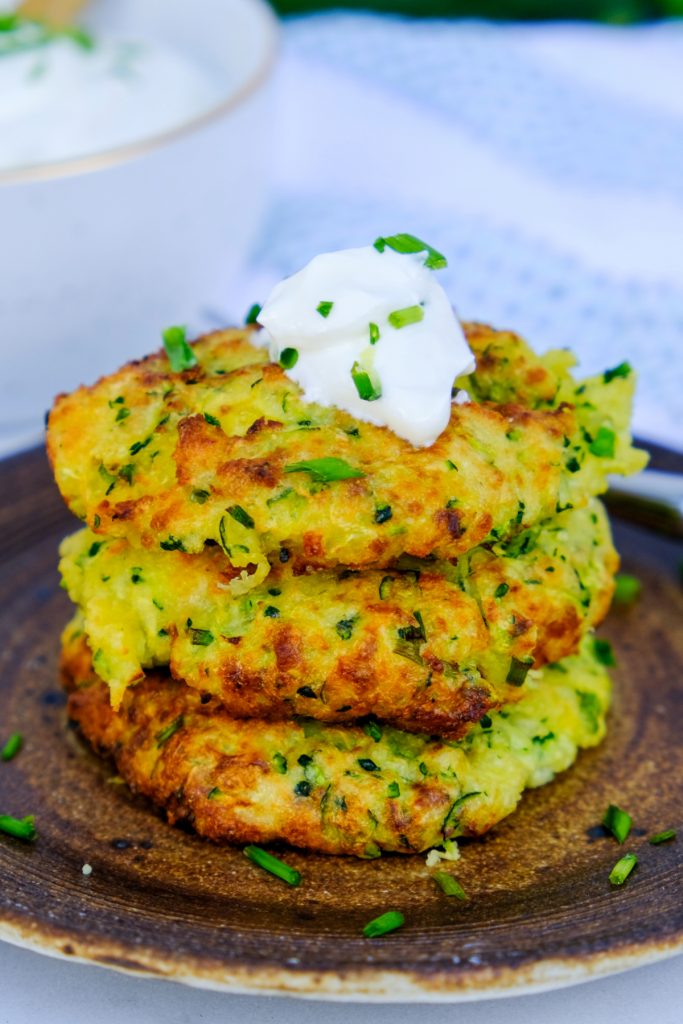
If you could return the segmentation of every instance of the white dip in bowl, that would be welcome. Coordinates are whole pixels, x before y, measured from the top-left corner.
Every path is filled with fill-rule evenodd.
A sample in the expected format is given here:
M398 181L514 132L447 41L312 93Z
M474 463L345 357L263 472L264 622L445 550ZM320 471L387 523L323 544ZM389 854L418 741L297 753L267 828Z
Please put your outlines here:
M266 198L270 81L276 50L277 22L264 0L193 0L191 7L162 0L91 0L84 23L85 36L63 37L0 54L0 257L2 292L0 299L0 455L40 439L42 419L54 396L159 346L161 329L171 323L186 323L190 332L206 324L205 308L217 302L254 240ZM0 52L10 34L0 32Z

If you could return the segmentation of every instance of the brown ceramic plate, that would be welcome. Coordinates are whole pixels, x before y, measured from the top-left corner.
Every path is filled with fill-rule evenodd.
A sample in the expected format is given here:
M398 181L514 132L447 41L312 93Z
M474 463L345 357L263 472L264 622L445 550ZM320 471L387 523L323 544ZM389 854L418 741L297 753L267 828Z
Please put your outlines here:
M625 569L643 580L643 598L634 608L613 612L605 631L619 655L615 698L607 741L549 786L526 795L520 810L482 841L464 843L457 875L472 898L466 903L444 897L429 878L423 856L362 861L288 852L285 858L305 875L301 888L292 889L251 865L238 849L220 848L165 823L112 779L112 769L94 759L67 724L57 674L58 637L70 611L56 573L56 542L73 526L54 489L42 453L33 452L0 464L0 721L3 736L17 729L25 735L25 748L15 760L0 766L0 811L18 816L34 813L40 837L33 846L0 836L0 937L48 953L230 991L279 992L332 998L393 1000L470 999L567 984L663 958L683 949L683 840L652 847L646 837L665 828L683 826L681 719L683 688L683 593L678 576L681 547L626 526L616 529ZM635 816L635 830L622 849L597 826L609 802L618 802ZM361 937L362 924L391 907L404 911L406 927L374 941ZM610 888L608 872L625 849L638 853L639 867L622 889ZM81 874L84 861L93 865L90 878Z

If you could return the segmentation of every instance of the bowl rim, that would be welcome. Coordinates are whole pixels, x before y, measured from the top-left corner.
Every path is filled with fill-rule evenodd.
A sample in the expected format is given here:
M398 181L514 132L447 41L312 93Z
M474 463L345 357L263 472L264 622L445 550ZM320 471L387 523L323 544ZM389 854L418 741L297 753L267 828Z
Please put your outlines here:
M181 122L174 127L136 141L86 155L20 166L6 170L0 169L0 186L20 184L28 182L51 180L95 172L133 160L155 150L160 149L217 121L240 106L254 94L268 78L275 64L279 46L279 22L273 10L265 0L242 0L260 21L265 43L263 58L243 84L226 98L193 118Z

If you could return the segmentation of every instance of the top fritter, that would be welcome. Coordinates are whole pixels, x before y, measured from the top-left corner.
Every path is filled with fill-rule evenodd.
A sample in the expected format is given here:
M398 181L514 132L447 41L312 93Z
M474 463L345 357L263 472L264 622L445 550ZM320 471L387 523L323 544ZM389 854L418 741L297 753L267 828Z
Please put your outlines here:
M449 425L430 447L417 449L388 429L360 421L344 411L305 402L297 385L252 342L252 329L217 332L194 343L195 367L174 373L164 352L128 365L95 384L58 398L49 418L48 449L59 487L70 509L94 530L154 549L198 552L208 543L219 543L234 566L245 570L232 584L233 592L251 588L267 576L270 561L291 562L296 566L383 567L402 554L453 558L483 542L504 540L568 507L583 507L591 496L604 491L609 473L630 473L642 467L646 456L632 447L628 426L634 378L626 364L577 384L569 372L573 357L561 350L537 357L518 336L477 325L464 326L477 363L475 372L456 383L466 390L453 401Z

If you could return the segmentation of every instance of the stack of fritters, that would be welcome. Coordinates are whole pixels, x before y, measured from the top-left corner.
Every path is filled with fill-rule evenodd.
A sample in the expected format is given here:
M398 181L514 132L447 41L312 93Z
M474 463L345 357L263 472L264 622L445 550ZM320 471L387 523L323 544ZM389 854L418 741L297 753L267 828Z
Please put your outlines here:
M477 361L476 372L457 382L470 399L454 402L449 426L431 447L418 450L388 430L304 401L298 388L242 330L215 333L194 344L197 367L175 374L161 353L57 400L49 420L48 445L58 484L70 508L88 525L63 543L61 568L65 587L80 610L64 636L63 662L71 713L95 747L112 754L124 779L165 808L170 819L188 818L201 835L236 841L286 840L301 847L373 857L383 850L414 853L462 834L480 834L513 809L525 787L544 783L603 735L610 685L589 635L608 609L617 561L599 494L609 474L633 472L645 461L631 446L628 426L633 380L626 364L579 384L571 377L572 356L560 351L537 357L517 336L470 324L465 330Z

